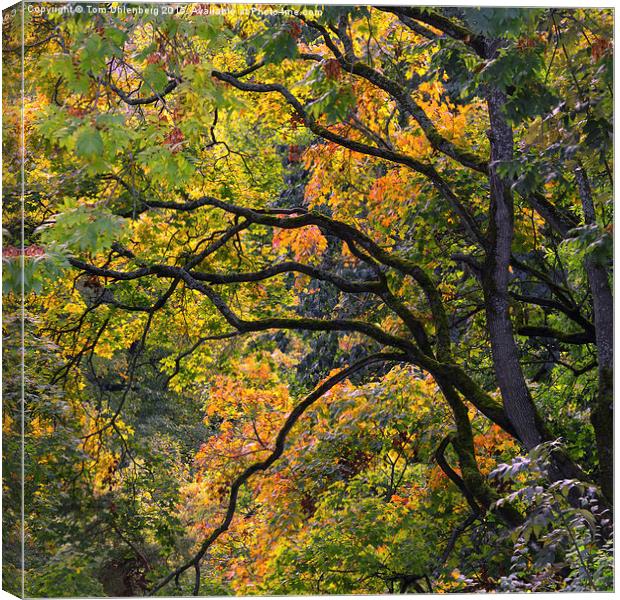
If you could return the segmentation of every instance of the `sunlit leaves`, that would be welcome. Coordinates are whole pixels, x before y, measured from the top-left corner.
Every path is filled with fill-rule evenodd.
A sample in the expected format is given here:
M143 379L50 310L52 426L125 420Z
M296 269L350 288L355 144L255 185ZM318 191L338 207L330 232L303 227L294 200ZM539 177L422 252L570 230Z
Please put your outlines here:
M278 230L274 233L273 242L273 247L281 251L291 250L296 261L304 261L317 262L321 260L321 256L327 247L327 242L317 226L311 226L300 230L290 230L284 229Z
M183 185L191 176L194 170L192 165L183 154L174 152L173 149L162 145L147 148L140 152L137 157L138 162L146 169L153 180L163 185L168 184L172 182L176 185Z
M53 242L65 244L71 250L96 252L108 249L114 241L121 238L124 219L112 214L104 209L96 206L74 205L67 203L63 211L58 214L52 227L46 229L42 236L44 243Z
M131 556L151 583L184 561L217 526L227 508L231 482L243 469L268 455L288 414L322 378L379 346L363 332L241 331L191 279L172 280L161 271L188 265L196 276L255 272L292 259L342 278L386 285L378 293L345 293L334 284L294 272L212 287L242 320L309 317L367 324L421 346L433 366L439 321L414 274L367 258L368 242L354 243L315 225L294 229L252 223L212 252L226 230L246 219L207 205L188 210L155 207L169 201L181 208L208 195L257 212L253 215L299 216L313 210L359 230L394 260L426 271L447 313L451 368L463 368L499 406L479 274L486 247L464 227L458 200L482 235L489 231L489 124L484 92L489 85L504 91L516 156L496 166L514 192L515 222L511 251L531 272L513 265L509 271L510 315L515 328L540 326L573 332L578 326L551 300L556 296L591 320L584 264L591 259L609 263L611 246L610 64L612 59L611 16L581 11L506 9L436 10L475 35L503 37L495 56L481 56L472 49L472 37L414 31L392 13L371 8L331 7L309 11L328 35L295 15L248 12L211 15L209 6L193 5L190 11L136 16L109 12L86 18L48 17L59 37L27 52L27 182L24 254L10 246L4 271L11 300L23 285L40 320L41 337L28 352L48 342L59 362L53 374L63 389L56 396L31 419L40 499L53 503L43 488L63 469L58 485L70 480L73 488L59 499L69 508L42 514L35 538L44 541L49 591L66 575L85 590L97 590L92 568L82 578L82 532L100 524L104 535L85 538L108 560ZM436 591L497 589L510 566L506 530L492 511L463 530L451 555L439 565L441 553L471 508L436 461L438 442L455 433L453 415L435 379L409 364L359 372L317 401L288 436L281 460L243 485L231 530L212 547L202 566L202 591L225 594L413 591L404 577L429 576ZM592 343L570 347L519 335L523 369L546 424L567 434L569 451L596 474L588 404L597 384ZM483 476L520 452L516 440L466 403L465 423L473 427L474 461ZM577 222L583 217L572 176L578 160L592 176L597 224L573 227L564 242L528 201L535 192ZM488 484L494 493L508 495L526 511L541 495L523 484L524 470ZM67 270L69 255L94 265L149 274L123 280ZM242 91L214 76L213 71L237 73L244 83L283 85L300 103L277 91ZM391 81L397 94L355 74L340 52ZM70 429L57 438L76 454L53 453L49 445L59 424ZM472 153L480 161L476 171L466 167L445 148ZM463 456L453 444L444 457L459 474ZM547 534L538 522L522 536L529 541ZM131 543L119 554L116 526ZM516 587L528 578L527 565L511 580ZM191 592L190 574L182 576L180 592ZM5 199L14 206L21 198L14 188ZM538 304L522 300L524 293L542 297ZM6 180L15 188L19 179L9 171ZM69 555L57 550L69 538ZM554 590L569 585L556 577ZM446 195L440 176L456 197ZM567 531L556 526L554 541Z

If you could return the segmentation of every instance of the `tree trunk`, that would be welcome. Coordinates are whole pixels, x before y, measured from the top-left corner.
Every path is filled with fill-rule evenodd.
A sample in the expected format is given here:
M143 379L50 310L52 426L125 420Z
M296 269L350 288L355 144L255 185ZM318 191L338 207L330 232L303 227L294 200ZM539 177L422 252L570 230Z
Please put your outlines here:
M509 313L509 297L508 293L509 267L513 236L514 214L513 199L510 182L503 179L498 172L498 164L513 159L513 132L503 113L506 99L504 93L496 89L489 89L486 94L490 121L489 137L491 146L490 181L490 204L487 248L482 281L485 301L485 307L495 372L506 412L520 440L528 450L541 443L546 437L520 365L518 347L515 340Z
M550 437L533 401L520 364L518 347L515 339L509 312L508 284L514 222L514 208L511 182L503 179L498 171L498 165L513 158L513 133L504 113L506 98L503 91L490 87L486 92L490 123L489 135L491 148L491 159L489 171L490 189L490 204L486 254L482 281L488 329L496 378L501 392L505 412L516 432L518 438L528 451ZM587 477L579 466L564 452L553 452L549 473L552 480L571 478L583 480Z
M599 462L601 490L611 505L613 501L613 298L607 272L604 266L591 256L585 258L585 268L592 297L597 351L598 371L598 392L596 401L591 413L591 420L595 433ZM586 224L596 223L591 189L585 172L580 166L575 172Z

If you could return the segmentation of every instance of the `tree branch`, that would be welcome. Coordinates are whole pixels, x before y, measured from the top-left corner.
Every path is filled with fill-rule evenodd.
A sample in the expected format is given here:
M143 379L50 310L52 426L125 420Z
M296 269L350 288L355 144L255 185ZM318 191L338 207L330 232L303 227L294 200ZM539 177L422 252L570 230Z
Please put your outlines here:
M579 345L595 343L595 336L592 332L580 331L582 332L569 333L542 326L525 326L519 328L517 331L518 334L523 336L532 337L553 338L562 343Z
M153 595L174 579L178 581L179 575L193 567L198 571L201 560L213 544L229 527L235 514L238 496L241 487L255 474L260 471L266 471L283 455L288 434L307 409L337 384L345 380L351 375L373 364L389 362L399 362L408 360L405 354L393 353L378 353L369 356L353 364L330 377L321 384L291 411L276 438L273 452L267 458L248 467L235 479L231 485L227 510L221 523L207 538L193 557L166 577L150 591L148 595ZM194 596L198 594L200 582L197 577L193 592Z
M454 39L462 42L480 56L484 57L486 46L486 40L481 36L475 34L464 26L444 16L439 12L430 8L400 7L376 7L380 10L392 13L399 17L404 17L422 22L443 32Z

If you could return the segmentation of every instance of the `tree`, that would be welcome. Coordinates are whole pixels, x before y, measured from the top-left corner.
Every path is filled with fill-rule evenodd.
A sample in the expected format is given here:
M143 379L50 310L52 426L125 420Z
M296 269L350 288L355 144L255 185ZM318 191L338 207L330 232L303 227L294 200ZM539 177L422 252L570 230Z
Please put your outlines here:
M296 428L326 396L357 379L360 389L398 373L414 386L424 376L438 389L451 419L429 453L462 495L475 520L496 519L509 529L523 526L524 508L500 500L503 491L485 476L476 426L514 440L526 453L562 435L567 446L550 446L548 476L552 483L570 479L596 483L600 508L612 503L612 301L610 281L611 161L611 15L608 11L541 9L440 9L339 7L263 14L206 15L208 7L194 6L194 13L37 15L29 23L26 58L29 72L39 68L45 77L29 77L27 107L38 112L28 131L35 158L26 168L34 195L26 239L43 247L46 256L36 264L34 311L46 306L46 327L53 327L66 362L53 380L71 380L76 399L86 377L97 408L84 436L107 445L120 438L130 454L124 421L143 423L144 389L155 390L165 403L192 397L186 416L206 393L208 432L237 459L232 470L217 462L218 484L215 519L191 554L151 589L156 592L191 568L195 570L194 594L200 591L203 559L234 520L252 477L284 460ZM220 405L211 372L222 349L231 354L220 367L242 370L255 359L294 391L290 395L270 380L260 392L227 381ZM367 568L387 589L431 586L430 558L416 566L372 558ZM377 469L371 449L356 448L349 459L356 469ZM598 455L585 457L589 433L576 409L590 417ZM50 290L59 290L81 316L73 320ZM334 502L326 488L317 495L323 512ZM277 430L265 422L264 408L279 415ZM290 357L255 356L259 347ZM408 527L394 512L388 528ZM571 388L588 396L583 403Z

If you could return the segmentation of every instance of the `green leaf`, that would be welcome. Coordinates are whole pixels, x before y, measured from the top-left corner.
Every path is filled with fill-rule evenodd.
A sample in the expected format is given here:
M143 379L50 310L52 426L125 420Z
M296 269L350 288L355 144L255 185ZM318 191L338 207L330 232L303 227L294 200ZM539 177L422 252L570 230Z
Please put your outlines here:
M277 64L288 58L294 58L298 53L297 43L288 30L282 29L278 34L271 36L263 47L264 57L265 63L270 63Z
M84 126L78 130L75 142L75 148L77 156L90 160L99 157L103 154L104 148L103 140L99 131L91 126Z
M121 236L125 220L100 207L86 206L82 205L75 207L66 204L57 216L54 225L46 229L40 238L46 245L55 243L72 250L96 252L108 249L112 244L116 240ZM60 259L56 256L55 260L57 267Z
M106 38L113 42L116 46L122 46L127 38L127 33L117 28L111 27L105 28L105 34Z
M536 24L540 22L544 9L522 8L488 7L464 8L465 20L471 29L476 33L493 38L517 38L529 33Z
M67 54L59 54L51 57L49 65L49 71L54 74L62 77L68 80L74 79L75 73L72 58Z
M354 93L350 86L340 86L332 88L316 100L308 104L307 108L309 113L315 118L324 117L328 124L333 124L342 121L355 106L356 100Z
M157 93L163 91L168 82L168 77L162 67L156 64L149 64L144 71L143 75L145 81L148 85L153 93Z
M220 15L213 15L197 21L195 25L195 31L197 36L208 43L209 48L214 49L220 47L227 37L227 32L224 25L224 18Z
M80 65L81 69L84 73L93 72L98 72L105 68L106 65L105 60L106 49L102 38L96 34L91 34L88 38L80 54Z

